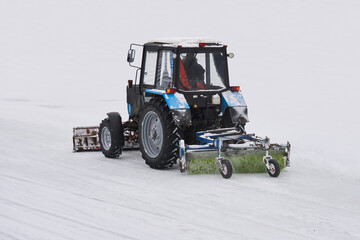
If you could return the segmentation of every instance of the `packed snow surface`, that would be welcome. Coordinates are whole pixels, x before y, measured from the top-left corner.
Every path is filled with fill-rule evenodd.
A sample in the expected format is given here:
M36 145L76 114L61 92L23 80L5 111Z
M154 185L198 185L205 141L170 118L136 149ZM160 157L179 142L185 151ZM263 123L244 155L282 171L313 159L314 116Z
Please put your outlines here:
M359 123L360 35L360 3L356 1L264 1L209 1L205 2L163 0L151 1L21 1L1 1L0 10L0 240L13 240L172 239L360 239L360 166L358 150ZM291 167L283 170L278 178L272 178L265 174L234 174L231 179L225 180L219 175L191 175L179 173L179 165L167 170L155 170L148 167L138 151L126 151L117 159L107 159L99 152L72 153L72 127L98 125L108 112L117 111L127 120L126 88L127 80L135 78L135 69L128 66L126 55L131 42L141 43L166 35L209 36L221 40L237 56L229 61L231 85L240 86L249 110L250 121L246 127L247 132L270 137L272 142L284 143L289 140L292 144ZM136 52L137 61L141 56L141 49Z

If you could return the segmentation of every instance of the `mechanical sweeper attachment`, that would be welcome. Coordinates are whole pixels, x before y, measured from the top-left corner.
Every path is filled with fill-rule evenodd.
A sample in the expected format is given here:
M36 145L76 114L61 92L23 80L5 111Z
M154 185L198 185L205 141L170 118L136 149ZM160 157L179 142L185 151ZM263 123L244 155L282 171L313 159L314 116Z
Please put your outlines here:
M77 127L73 128L73 152L88 151L101 151L99 136L99 126L91 126L89 127ZM138 136L137 135L137 131L133 130L133 127L131 121L130 123L126 122L127 123L123 123L124 131L123 130L124 138L124 143L123 150L134 150L139 149L139 144L137 141Z
M276 144L270 144L270 138L263 139L252 134L244 134L242 130L236 127L204 131L196 133L196 138L201 145L185 145L184 139L179 141L180 151L180 168L181 172L187 171L191 174L206 173L215 173L218 168L223 178L230 178L233 172L239 173L254 172L262 172L267 171L271 177L278 177L281 169L286 166L290 166L290 149L291 147L289 141L286 145Z
M100 151L100 145L99 141L98 132L99 128L96 126L93 126L89 127L77 127L73 128L73 150L74 152L81 151Z

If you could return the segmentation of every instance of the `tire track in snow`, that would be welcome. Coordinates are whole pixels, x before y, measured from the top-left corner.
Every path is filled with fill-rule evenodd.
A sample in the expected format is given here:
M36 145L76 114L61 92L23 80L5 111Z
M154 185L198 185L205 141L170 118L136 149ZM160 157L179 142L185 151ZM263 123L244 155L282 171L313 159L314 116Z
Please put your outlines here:
M14 218L0 213L0 217L4 218L2 219L7 219L12 221L16 223L20 223L24 225L32 228L52 235L53 236L55 235L59 236L64 239L73 240L78 240L64 235L62 234L57 233L59 232L49 231L48 229L41 227L37 226L34 224L29 223L24 221L22 221L18 218ZM14 237L11 235L14 239L19 239L21 238ZM28 240L28 238L22 238L20 239ZM7 234L6 234L6 235L10 236ZM0 201L2 200L1 198ZM0 235L1 237L1 232Z
M212 233L220 236L225 234L229 237L230 236L238 237L240 233L224 228L216 228L216 224L210 226L199 222L192 221L191 224L185 221L184 217L178 214L180 213L174 211L174 214L163 214L159 211L155 212L147 210L143 208L141 209L135 208L131 206L115 203L102 199L90 197L82 194L66 191L55 189L52 187L25 179L2 174L0 176L4 176L9 178L27 183L32 185L32 184L51 189L73 194L81 197L85 198L120 207L132 210L138 212L142 214L150 214L154 217L159 218L159 217L163 218L163 222L167 222L171 221L177 225L184 227L188 226L188 228L194 229L194 227L198 231L203 231L205 234L212 231L216 230L217 231ZM42 210L38 209L25 205L16 202L10 201L21 206L29 209L33 209L51 216L57 216L52 213L48 213ZM204 206L200 203L193 202L189 205L193 206L190 208L202 209ZM148 217L142 220L149 221L149 224L153 224ZM173 207L169 206L163 211L167 211ZM182 209L184 205L174 208L177 209ZM213 210L218 210L214 205ZM187 206L189 203L184 202ZM64 219L70 219L69 217Z
M22 204L14 201L9 200L2 198L0 198L0 199L3 203L8 204L14 205L21 208L39 213L47 216L51 218L55 218L80 225L91 229L95 229L103 232L108 233L117 237L126 238L124 239L140 240L137 238L135 238L131 236L112 231L111 230L100 227L90 224L83 222L52 212L48 212L41 209ZM6 216L4 216L8 218L10 217ZM0 216L2 216L1 213Z
M90 199L95 201L104 203L123 208L132 210L141 213L145 213L158 217L162 217L166 219L172 218L167 215L157 212L150 211L145 209L136 208L128 205L122 204L117 203L95 197L91 197L87 195L71 191L67 191L62 189L56 188L53 187L55 186L48 186L44 184L39 183L25 179L7 175L3 174L0 174L0 176L1 176L9 178L27 183L27 184L36 185L53 190L54 190L75 195L83 198ZM134 200L139 200L135 198L134 198Z
M3 232L0 232L0 239L6 240L4 239L11 240L27 240L24 238L18 238L10 234L7 234ZM0 214L1 216L1 212Z

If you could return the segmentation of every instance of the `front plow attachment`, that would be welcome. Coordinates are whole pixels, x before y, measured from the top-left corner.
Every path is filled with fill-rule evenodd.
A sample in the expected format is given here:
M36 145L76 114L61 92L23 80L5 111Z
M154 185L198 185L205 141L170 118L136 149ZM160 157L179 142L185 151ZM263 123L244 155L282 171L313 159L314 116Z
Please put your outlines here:
M197 140L203 145L186 145L180 139L180 166L182 172L188 171L189 174L211 174L220 172L224 178L230 178L233 173L255 173L268 172L271 177L276 177L280 174L280 170L290 165L290 142L284 145L278 144L271 144L269 138L264 139L257 137L253 134L244 134L236 128L228 128L199 132L197 134Z

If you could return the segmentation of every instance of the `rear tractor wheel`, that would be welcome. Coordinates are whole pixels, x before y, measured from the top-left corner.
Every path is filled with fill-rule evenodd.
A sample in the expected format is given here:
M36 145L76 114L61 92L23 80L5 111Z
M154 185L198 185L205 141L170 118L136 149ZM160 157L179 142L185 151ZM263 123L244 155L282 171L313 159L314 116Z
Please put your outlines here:
M150 167L158 169L169 167L176 163L176 162L179 157L179 141L181 138L181 130L176 125L173 119L164 99L155 98L145 105L144 109L141 112L139 120L139 135L140 149L143 158Z

